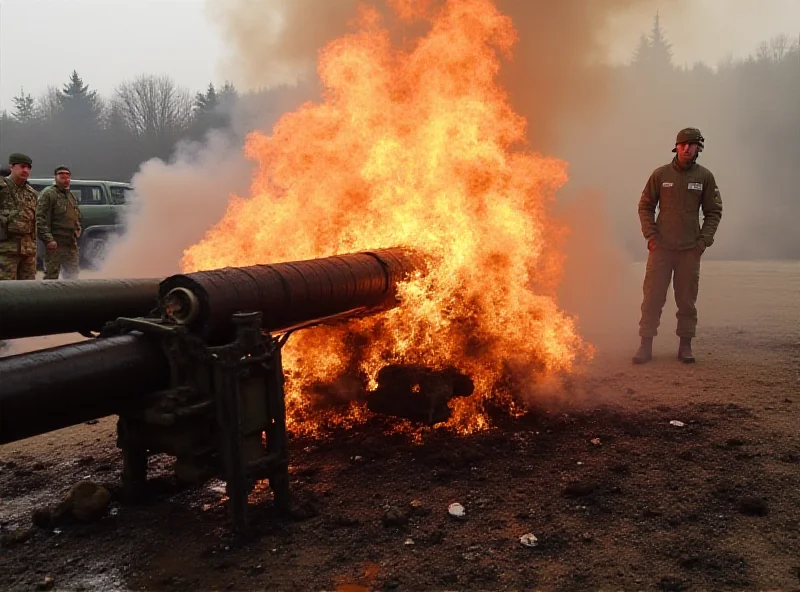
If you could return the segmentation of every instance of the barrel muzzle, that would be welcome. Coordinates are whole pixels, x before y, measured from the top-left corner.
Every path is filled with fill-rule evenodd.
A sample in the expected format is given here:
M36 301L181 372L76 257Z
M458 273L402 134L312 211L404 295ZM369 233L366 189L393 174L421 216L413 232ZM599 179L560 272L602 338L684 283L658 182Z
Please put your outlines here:
M187 325L192 323L198 316L200 312L200 303L196 295L189 289L182 287L178 287L169 291L164 300L163 310L167 318L176 323L182 325Z

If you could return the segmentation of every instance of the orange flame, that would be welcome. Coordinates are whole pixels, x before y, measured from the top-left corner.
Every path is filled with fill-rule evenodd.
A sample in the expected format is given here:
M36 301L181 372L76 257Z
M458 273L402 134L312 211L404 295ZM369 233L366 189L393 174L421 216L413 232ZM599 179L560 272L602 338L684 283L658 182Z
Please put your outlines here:
M585 349L572 320L559 310L553 295L560 273L560 256L554 247L561 232L548 218L547 208L557 190L567 182L566 162L523 151L525 123L511 108L496 80L500 54L508 54L517 37L511 22L488 0L449 0L438 11L426 10L431 27L407 52L394 47L377 11L361 7L357 32L329 43L320 54L319 72L325 91L323 104L307 104L279 120L270 137L255 131L248 136L245 154L258 164L250 199L233 198L223 219L199 243L186 250L181 266L188 271L296 260L385 247L406 246L427 254L430 272L399 287L402 306L377 317L358 320L345 327L313 329L292 337L284 352L289 419L296 429L315 425L320 416L310 395L316 385L337 383L333 390L347 391L344 377L361 372L371 379L388 363L423 364L438 369L451 364L475 380L475 395L452 403L455 411L449 425L465 432L487 426L483 405L490 397L513 412L515 396L541 381L568 371ZM394 0L391 4L403 19L418 18L428 1ZM361 405L351 405L341 421L356 422L369 413Z

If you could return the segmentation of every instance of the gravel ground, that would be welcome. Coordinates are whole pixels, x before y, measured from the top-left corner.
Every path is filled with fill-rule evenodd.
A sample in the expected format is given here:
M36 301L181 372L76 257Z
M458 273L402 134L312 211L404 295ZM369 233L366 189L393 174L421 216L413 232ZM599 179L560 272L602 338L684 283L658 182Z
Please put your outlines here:
M144 505L128 506L119 503L120 454L115 445L113 417L0 447L0 588L7 590L464 590L722 590L800 589L800 337L800 263L712 262L704 263L700 300L701 323L695 350L699 363L685 366L675 361L674 305L668 304L653 363L632 367L641 265L626 268L614 289L625 295L602 315L583 299L584 332L599 348L592 365L578 370L565 391L546 401L536 401L525 416L514 419L497 417L494 430L463 438L436 430L414 439L396 432L397 423L380 418L321 439L291 439L292 492L303 511L290 521L275 518L268 493L254 493L252 506L259 533L250 540L235 540L228 534L222 483L212 482L201 489L182 490L172 481L168 457L151 459L151 499ZM60 500L75 483L87 478L107 486L112 495L109 513L95 523L30 529L34 509ZM454 502L464 505L464 518L451 518L447 509ZM535 535L534 547L520 543L525 534ZM50 343L14 344L17 351Z

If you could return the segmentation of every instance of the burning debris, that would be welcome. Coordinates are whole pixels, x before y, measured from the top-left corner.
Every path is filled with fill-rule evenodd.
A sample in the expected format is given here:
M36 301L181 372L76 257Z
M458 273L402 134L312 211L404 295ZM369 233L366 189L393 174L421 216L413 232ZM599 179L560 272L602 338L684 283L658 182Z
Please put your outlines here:
M417 365L408 366L390 365L379 370L377 377L378 388L370 396L367 406L370 411L404 418L431 426L446 421L451 417L452 412L448 404L452 398L470 396L474 390L474 385L471 379L452 367L439 371Z
M408 420L414 423L431 426L447 422L453 416L450 403L453 399L467 397L474 393L474 383L469 377L453 367L438 370L421 365L388 364L379 370L376 377L376 388L370 391L368 377L363 374L341 374L332 382L312 385L306 398L310 406L322 413L337 409L344 412L351 404L356 404L375 414L388 415Z
M249 198L233 198L223 219L198 243L185 250L182 266L185 272L334 255L345 252L403 245L425 255L428 271L398 284L400 307L384 315L297 335L286 346L288 421L293 431L312 434L320 425L339 422L351 425L367 416L361 397L348 397L355 403L324 412L319 408L319 385L327 385L322 401L352 388L342 377L364 375L372 395L368 408L469 431L487 426L484 403L512 408L520 387L570 371L576 358L587 351L577 334L572 320L559 310L554 296L560 273L559 229L546 212L556 192L567 180L565 162L525 151L525 120L513 111L497 79L501 56L509 55L517 37L510 19L498 11L491 0L457 0L403 14L427 24L427 33L402 48L395 47L375 8L361 8L353 33L329 43L320 54L319 73L324 89L324 103L307 104L281 118L269 136L255 131L248 137L245 152L258 166ZM400 380L396 386L380 379L382 372ZM424 373L422 382L406 377L409 372Z

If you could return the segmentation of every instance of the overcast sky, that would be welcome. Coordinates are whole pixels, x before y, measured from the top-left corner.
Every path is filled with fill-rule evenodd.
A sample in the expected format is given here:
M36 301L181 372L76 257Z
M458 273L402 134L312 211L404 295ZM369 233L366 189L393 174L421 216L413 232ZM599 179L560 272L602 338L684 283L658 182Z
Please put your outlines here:
M194 92L205 88L209 82L222 83L227 78L219 65L227 52L219 31L209 19L205 0L0 0L0 109L12 110L11 98L22 89L37 97L51 84L61 85L75 68L85 81L103 95L109 95L116 85L141 73L166 74ZM712 65L727 56L742 57L752 53L760 41L781 33L797 38L800 33L800 0L695 0L679 11L676 0L663 0L660 11L664 28L673 44L676 63L684 64L702 60ZM649 20L621 18L614 22L608 34L614 40L612 56L618 60L627 60L641 33L650 29Z

